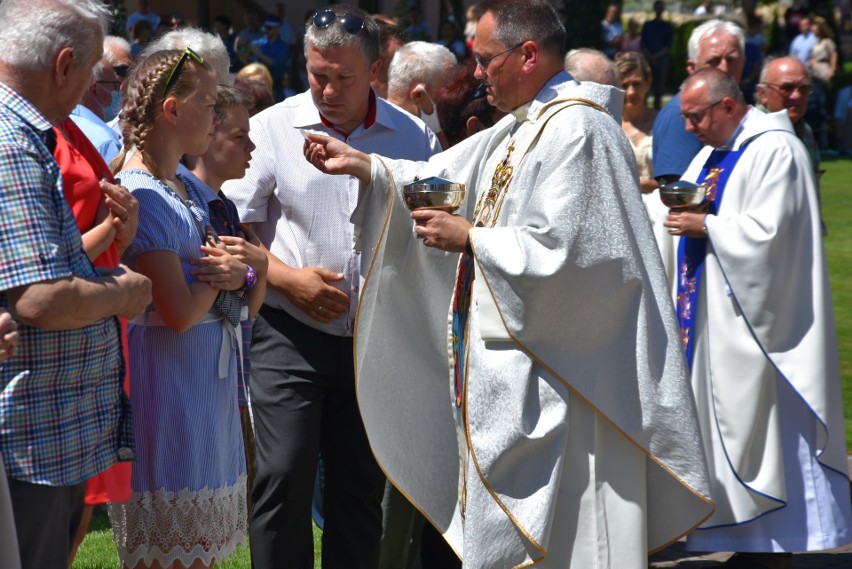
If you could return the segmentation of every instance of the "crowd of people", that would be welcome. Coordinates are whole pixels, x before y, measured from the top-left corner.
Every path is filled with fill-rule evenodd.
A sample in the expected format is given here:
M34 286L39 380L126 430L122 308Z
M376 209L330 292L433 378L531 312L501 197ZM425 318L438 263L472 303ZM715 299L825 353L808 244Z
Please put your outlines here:
M849 100L844 90L852 87L835 83L839 74L838 55L835 33L824 16L812 14L801 1L796 0L783 13L782 37L778 48L770 51L766 36L767 24L757 12L749 14L742 23L745 35L744 52L744 69L739 83L747 102L756 101L760 72L767 59L785 55L796 56L806 68L811 82L805 119L807 126L813 131L814 141L822 151L835 151L842 155L852 155L848 139ZM610 4L601 23L604 52L612 59L617 53L641 52L650 65L653 73L654 108L661 108L661 96L668 74L669 55L673 42L673 25L662 18L666 3L659 1L653 4L655 16L640 27L634 16L628 19L628 32L622 27L618 4ZM699 23L716 14L724 14L725 6L712 6L713 2L703 2L694 13ZM846 27L841 20L839 31L845 31ZM833 96L834 89L840 92Z
M686 80L669 103L662 98L674 35L661 0L646 23L630 20L624 33L616 4L603 15L605 50L565 50L566 31L547 0L486 0L468 9L465 29L448 19L436 39L416 6L409 11L410 25L345 4L312 11L298 33L285 24L284 3L236 34L229 19L217 16L211 32L189 26L178 13L163 21L143 0L126 21L129 39L107 35L111 13L101 0L3 0L0 4L0 421L0 565L5 569L68 568L96 506L106 504L121 565L128 568L212 568L249 543L253 568L314 567L313 520L321 524L324 568L646 567L648 554L686 535L690 551L735 551L726 568L790 569L792 552L830 549L852 541L852 515L832 307L826 272L818 190L820 131L808 125L809 104L837 71L829 32L802 16L788 55L749 65L748 29L732 21L706 18L689 36ZM463 183L467 193L459 208L407 208L404 188L414 182ZM700 189L701 204L681 208L662 199L675 182ZM747 103L751 75L756 105Z

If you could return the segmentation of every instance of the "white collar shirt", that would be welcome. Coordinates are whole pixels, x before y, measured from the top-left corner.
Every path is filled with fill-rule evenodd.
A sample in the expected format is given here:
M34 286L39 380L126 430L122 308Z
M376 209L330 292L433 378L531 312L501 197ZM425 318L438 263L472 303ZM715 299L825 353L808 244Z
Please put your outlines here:
M396 159L425 160L441 150L437 139L421 120L380 98L375 98L375 120L366 128L363 122L345 137L333 128L324 125L308 91L289 98L251 118L250 135L257 148L253 153L249 168L242 179L226 182L221 189L237 206L241 220L254 225L261 240L274 256L293 268L320 267L345 275L343 280L330 283L350 297L350 314L326 324L318 322L290 303L286 296L269 287L265 301L268 306L283 310L307 325L336 336L351 336L360 282L360 252L353 248L353 225L349 218L358 202L359 180L350 176L334 176L321 173L305 160L303 153L304 138L301 130L321 133L345 141L356 149Z

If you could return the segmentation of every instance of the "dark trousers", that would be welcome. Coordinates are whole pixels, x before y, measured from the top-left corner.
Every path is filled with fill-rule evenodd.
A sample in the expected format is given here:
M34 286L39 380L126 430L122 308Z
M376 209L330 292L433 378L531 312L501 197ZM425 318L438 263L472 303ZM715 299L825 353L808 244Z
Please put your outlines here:
M255 322L252 343L251 400L256 432L256 477L252 492L254 503L249 524L253 569L312 569L313 563L311 504L318 454L322 453L325 475L322 565L324 569L373 569L377 566L382 528L381 500L384 478L371 452L357 405L355 391L352 339L328 335L302 324L284 312L264 306Z
M30 483L9 478L8 481L20 553L22 569L67 569L72 546L80 521L84 504L85 482L72 486L64 486L56 487Z
M665 90L669 69L670 57L667 55L659 58L655 61L651 61L652 77L653 104L655 109L660 109L662 106L662 100Z

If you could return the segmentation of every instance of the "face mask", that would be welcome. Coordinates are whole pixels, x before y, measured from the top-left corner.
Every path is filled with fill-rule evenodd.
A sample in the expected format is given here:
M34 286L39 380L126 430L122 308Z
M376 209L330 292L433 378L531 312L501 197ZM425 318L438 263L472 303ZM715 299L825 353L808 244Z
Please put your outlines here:
M113 91L111 94L111 100L110 104L102 109L105 122L109 122L119 115L122 105L122 96L120 91Z
M415 93L425 96L432 108L431 113L427 113L418 102L420 119L436 134L443 132L441 126L437 111L437 106L431 98L423 84L418 84L415 88Z

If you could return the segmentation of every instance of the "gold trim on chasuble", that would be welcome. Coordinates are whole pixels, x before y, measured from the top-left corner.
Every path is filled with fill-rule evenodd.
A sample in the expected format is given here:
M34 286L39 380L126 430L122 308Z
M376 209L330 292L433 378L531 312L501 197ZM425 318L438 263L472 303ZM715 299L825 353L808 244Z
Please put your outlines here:
M715 505L707 498L698 493L678 476L629 436L585 397L574 389L572 385L517 339L511 332L500 309L499 304L494 302L508 336L517 347L551 374L598 415L620 433L632 444L691 493L710 506L710 513L689 529L667 543L649 551L649 555L666 548L710 518L715 511ZM531 562L518 565L512 569L520 569L533 566L546 559L547 552L529 533L512 513L489 484L479 465L475 451L470 443L469 425L466 411L463 415L465 422L465 435L467 439L469 452L481 481L488 492L516 527L518 531L528 539L532 545L542 553L542 557ZM522 160L539 135L548 121L559 112L572 106L581 105L590 107L610 115L605 108L591 101L578 98L567 98L552 101L541 110L537 118L541 118L547 110L560 103L568 103L554 112L541 127L519 159ZM475 253L475 246L471 240L471 249L480 273L483 274ZM496 298L487 279L483 277L483 281L486 285L492 297ZM464 405L467 408L467 389L465 384ZM503 165L502 161L494 175L496 176ZM507 161L514 145L510 144ZM503 198L508 188L504 188L502 194ZM496 215L492 222L492 228L496 220Z
M490 222L490 227L494 227L498 218L514 172L514 166L509 162L515 148L514 136L510 141L505 159L499 163L494 173L489 191L481 197L474 215L475 227L484 227L486 222ZM471 441L467 411L467 378L464 387L463 410L464 429L469 454L482 484L519 532L540 552L541 557L518 565L511 569L521 569L533 566L547 559L547 551L529 532L501 499L489 483L480 466ZM538 121L557 104L568 103L557 109L538 126L535 134L526 146L521 148L518 164L524 159L529 149L533 147L549 120L562 110L578 105L586 106L609 115L604 107L586 99L578 98L565 98L552 101L544 106L536 117ZM563 379L550 368L544 364L512 335L499 309L499 305L495 304L507 333L515 345L560 381L568 385ZM472 256L478 267L479 262L476 256L475 245L470 240ZM465 353L465 378L469 377L467 367L469 359ZM481 220L478 216L481 210L483 216L490 216L493 208L493 216ZM488 282L484 280L492 296L494 295ZM469 346L466 342L464 350L469 351ZM597 411L593 405L589 407Z

